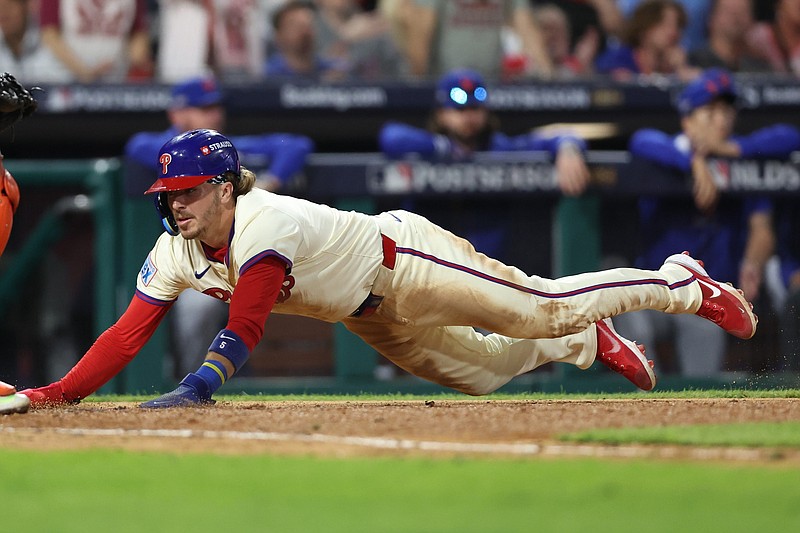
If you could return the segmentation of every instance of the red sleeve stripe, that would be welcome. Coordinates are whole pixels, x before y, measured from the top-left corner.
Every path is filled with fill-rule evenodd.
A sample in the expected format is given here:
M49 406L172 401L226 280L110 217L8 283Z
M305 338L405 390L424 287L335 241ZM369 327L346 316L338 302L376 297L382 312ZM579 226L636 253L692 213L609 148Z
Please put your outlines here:
M135 296L146 302L157 306L164 307L171 306L176 300L162 300L154 298L145 294L137 289L135 292Z
M255 264L269 257L274 257L286 264L286 273L290 273L293 265L292 261L281 254L274 250L267 250L258 254L250 259L241 266L239 273L240 277L242 275Z

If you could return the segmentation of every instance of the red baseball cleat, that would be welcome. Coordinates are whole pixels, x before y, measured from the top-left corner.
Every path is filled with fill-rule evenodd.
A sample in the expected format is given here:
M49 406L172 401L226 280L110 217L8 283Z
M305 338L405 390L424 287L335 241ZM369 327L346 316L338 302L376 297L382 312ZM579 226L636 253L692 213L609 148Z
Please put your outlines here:
M679 265L689 271L695 278L699 284L702 291L703 301L696 314L713 322L734 336L744 339L749 339L755 334L758 318L752 311L753 305L746 300L742 291L727 283L720 283L712 279L705 270L702 262L691 257L687 251L680 254L675 254L667 258L665 262Z
M622 375L639 388L648 391L654 389L656 382L656 377L652 369L653 363L647 360L644 351L644 347L624 338L614 330L610 317L596 323L598 345L596 357L599 361L612 370Z

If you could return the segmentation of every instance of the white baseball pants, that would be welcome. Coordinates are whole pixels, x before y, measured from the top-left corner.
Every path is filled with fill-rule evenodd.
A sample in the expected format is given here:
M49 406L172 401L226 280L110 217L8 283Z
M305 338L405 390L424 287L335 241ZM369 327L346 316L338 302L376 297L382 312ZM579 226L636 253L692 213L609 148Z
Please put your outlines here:
M382 232L397 244L396 264L392 271L382 266L371 292L385 297L373 315L363 318L348 318L342 321L346 327L400 367L417 376L471 395L488 394L519 375L551 361L570 363L584 369L590 367L596 357L597 343L594 323L604 318L639 309L653 309L669 313L694 313L702 303L701 291L688 271L674 264L667 264L657 271L623 268L570 276L553 280L532 276L475 251L471 244L418 215L404 211L392 211L374 217ZM473 326L496 333L482 335Z

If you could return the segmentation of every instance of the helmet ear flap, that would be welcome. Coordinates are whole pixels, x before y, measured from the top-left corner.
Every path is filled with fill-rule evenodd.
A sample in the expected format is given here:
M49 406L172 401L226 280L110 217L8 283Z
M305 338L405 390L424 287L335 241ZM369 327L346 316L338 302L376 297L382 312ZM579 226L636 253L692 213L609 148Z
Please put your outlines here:
M162 192L154 195L154 204L161 220L164 228L170 236L177 236L179 233L179 229L174 217L168 205L168 201L166 192Z

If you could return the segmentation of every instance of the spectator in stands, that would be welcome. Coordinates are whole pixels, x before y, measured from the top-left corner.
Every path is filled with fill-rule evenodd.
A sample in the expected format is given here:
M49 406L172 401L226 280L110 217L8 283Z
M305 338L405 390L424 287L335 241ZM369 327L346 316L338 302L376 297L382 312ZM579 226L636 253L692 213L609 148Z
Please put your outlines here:
M346 63L350 74L355 78L363 80L375 80L389 77L396 78L406 71L403 58L392 40L389 28L389 22L377 11L365 12L355 0L316 0L317 9L316 18L316 31L318 48L322 56L335 58Z
M404 58L403 62L406 69L410 69L410 67L405 59L409 57L409 34L411 25L414 24L414 11L415 5L413 0L381 0L377 6L377 10L386 21L389 27L389 33L394 45Z
M541 34L526 0L498 0L490 2L477 2L469 0L413 0L411 19L412 23L408 25L408 60L412 76L440 76L452 69L466 67L477 71L492 81L501 78L504 53L501 35L504 27L509 26L520 39L526 63L523 68L525 75L551 76L553 67L546 53Z
M211 16L210 4L204 0L158 0L158 45L156 59L156 74L159 81L172 84L194 77L206 75L211 71L209 61L211 54Z
M68 78L68 73L52 55L49 50L41 45L39 28L35 17L31 15L31 8L29 0L0 0L0 72L6 71L13 73L16 78L23 82L57 82Z
M681 44L687 50L701 47L705 45L707 36L707 23L712 0L677 0L686 14L686 25L682 33ZM625 17L630 18L638 7L639 5L651 0L616 0Z
M756 72L766 72L770 70L769 64L757 57L751 52L747 37L754 26L753 9L752 0L712 0L710 9L708 23L708 38L707 45L690 51L689 61L692 65L704 68L716 67L725 68L731 71Z
M268 23L269 15L284 0L159 0L159 30L157 63L158 79L165 82L176 83L189 78L213 73L218 79L226 81L248 81L262 78L268 42L271 37Z
M125 186L127 194L140 197L159 170L158 153L163 144L177 134L199 128L211 128L224 132L226 113L223 104L223 95L214 78L191 78L173 87L171 105L167 112L171 126L166 131L138 133L131 138L125 148ZM307 156L313 149L313 142L304 136L275 133L271 134L228 137L236 144L241 159L257 173L257 186L269 190L278 190L303 168ZM227 315L227 306L219 300L187 290L177 301L172 332L176 348L176 377L180 377L197 365L196 361L205 355L207 346L199 344L205 342L203 332L213 330L220 322L224 325Z
M266 64L266 77L288 77L327 81L344 80L349 75L348 66L345 62L323 57L318 53L315 20L315 5L311 2L300 0L290 0L274 12L272 17L274 49Z
M593 62L600 46L600 34L595 27L588 28L576 45L573 50L572 45L572 32L570 24L565 12L555 4L547 3L534 7L534 16L541 30L545 47L556 73L560 77L571 77L590 74L593 69Z
M475 152L548 151L555 160L556 180L565 195L580 195L589 182L589 174L583 155L585 141L570 133L549 137L531 133L518 136L509 136L500 132L498 119L487 109L488 92L481 74L469 69L456 69L445 74L438 82L436 93L437 106L433 111L428 129L421 129L405 124L391 122L384 125L379 135L379 147L387 157L399 159L414 155L436 161L451 161L468 160ZM509 205L506 199L494 204L485 198L477 198L478 206L457 223L472 226L460 229L480 252L507 258L506 250L510 221ZM441 200L437 200L436 210L441 211ZM462 205L465 199L452 199ZM422 210L418 204L415 209Z
M151 79L153 69L147 13L145 0L101 0L90 2L81 2L54 0L41 0L41 23L42 41L70 72L73 81L86 83L98 81L117 82Z
M677 104L681 117L682 133L673 136L656 130L645 129L635 132L629 144L633 155L690 175L693 183L693 203L681 198L672 199L648 197L640 199L640 222L642 234L642 252L635 265L644 269L654 265L655 257L665 249L689 250L695 257L714 258L713 265L709 265L709 274L717 279L738 280L747 298L752 300L758 296L766 263L774 251L775 239L772 223L772 205L768 198L721 196L712 175L710 158L756 159L787 158L791 152L800 148L800 131L790 125L774 125L744 136L734 135L736 89L731 74L723 69L709 69L687 85L679 95ZM648 342L648 356L657 357L658 340L671 339L683 374L694 377L712 377L723 369L726 340L698 321L657 317L647 311L623 315L615 325L622 334L632 334L640 342Z
M686 14L681 5L675 0L649 0L638 5L628 21L620 44L610 47L597 59L595 67L598 73L610 74L616 79L623 81L628 80L639 74L659 74L676 75L679 79L687 80L697 75L698 70L688 65L686 52L680 43L682 32L686 25Z
M769 63L773 72L800 74L800 0L778 0L775 6L775 15L773 21L759 23L752 29L748 38L752 51Z
M596 31L600 36L602 43L610 37L615 38L621 34L626 20L616 0L531 0L531 5L535 8L550 4L557 6L565 13L573 32L572 48L576 46L579 39L589 30Z
M265 59L267 32L267 13L259 0L213 0L210 4L212 37L211 60L212 68L218 79L229 81L257 79L263 77L263 66Z

